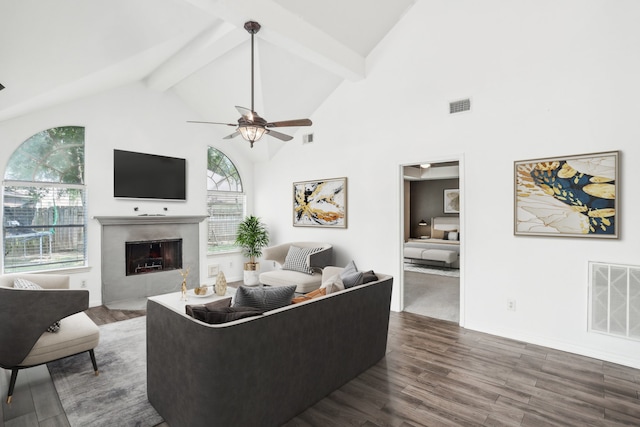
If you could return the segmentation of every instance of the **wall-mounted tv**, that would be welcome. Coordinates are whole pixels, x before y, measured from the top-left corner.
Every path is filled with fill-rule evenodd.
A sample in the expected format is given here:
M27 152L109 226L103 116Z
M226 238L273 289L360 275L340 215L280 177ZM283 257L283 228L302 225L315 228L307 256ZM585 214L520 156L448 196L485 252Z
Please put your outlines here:
M115 149L114 154L114 197L119 198L153 199L172 200L186 200L186 159L120 150Z

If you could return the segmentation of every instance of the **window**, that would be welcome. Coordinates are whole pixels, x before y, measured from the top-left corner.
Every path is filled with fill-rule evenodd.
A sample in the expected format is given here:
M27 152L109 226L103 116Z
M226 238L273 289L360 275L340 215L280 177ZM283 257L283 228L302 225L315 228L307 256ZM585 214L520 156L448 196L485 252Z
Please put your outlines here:
M208 238L208 253L211 254L232 251L237 249L234 244L238 225L243 219L245 215L245 203L246 199L239 174L235 166L227 156L215 148L208 147L207 186Z
M86 190L84 184L84 127L69 126L49 129L36 134L22 143L9 159L5 172L3 186L3 226L4 272L42 271L86 265Z

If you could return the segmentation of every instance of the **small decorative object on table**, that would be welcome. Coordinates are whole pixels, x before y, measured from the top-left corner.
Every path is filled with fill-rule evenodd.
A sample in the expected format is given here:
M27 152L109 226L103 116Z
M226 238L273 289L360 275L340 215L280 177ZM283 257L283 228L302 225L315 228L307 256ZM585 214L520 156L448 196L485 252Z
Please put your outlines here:
M227 282L224 273L220 271L217 276L215 286L214 284L215 293L220 296L222 296L226 294L227 286Z
M182 281L181 290L181 299L182 301L186 301L188 300L187 293L187 286L186 281L187 283L187 277L189 273L189 269L188 268L185 270L180 270L180 273L183 279Z

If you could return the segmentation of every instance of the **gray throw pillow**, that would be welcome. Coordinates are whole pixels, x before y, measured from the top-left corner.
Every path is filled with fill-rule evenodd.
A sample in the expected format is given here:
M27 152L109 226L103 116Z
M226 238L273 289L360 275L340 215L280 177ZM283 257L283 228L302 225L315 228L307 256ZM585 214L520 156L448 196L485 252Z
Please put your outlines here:
M23 289L40 290L44 289L40 285L23 278L16 278L14 281L14 288ZM60 327L60 321L56 321L47 328L46 332L55 333L59 331Z
M362 284L363 282L363 272L358 271L354 261L352 259L343 270L340 275L341 278L344 285L345 289Z
M192 309L193 317L198 320L202 321L209 324L221 324L244 318L258 316L262 315L264 311L249 307L219 307L208 309L204 308L204 306L193 306Z
M256 287L249 287L242 284L236 291L233 307L250 307L265 311L267 311L286 306L291 304L293 297L295 293L296 285L273 287L260 286Z
M371 270L369 271L363 273L363 284L369 283L370 282L377 281L378 279L377 275Z
M302 248L294 246L290 246L283 265L282 269L296 271L305 273L310 275L314 272L307 262L307 259L310 254L320 251L323 248Z
M206 312L212 311L219 308L226 308L231 306L231 302L232 298L228 297L205 304L193 305L186 305L185 308L186 314L196 319L204 321L204 317Z

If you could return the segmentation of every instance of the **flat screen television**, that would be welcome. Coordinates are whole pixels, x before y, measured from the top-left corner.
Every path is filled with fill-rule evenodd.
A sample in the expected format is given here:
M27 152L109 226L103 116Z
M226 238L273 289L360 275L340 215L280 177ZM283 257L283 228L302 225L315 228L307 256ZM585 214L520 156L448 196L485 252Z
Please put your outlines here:
M172 200L186 200L186 159L120 150L115 149L114 154L114 197L119 198L153 199Z

